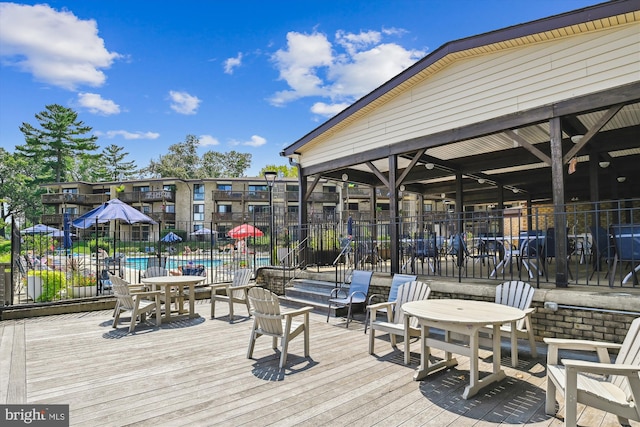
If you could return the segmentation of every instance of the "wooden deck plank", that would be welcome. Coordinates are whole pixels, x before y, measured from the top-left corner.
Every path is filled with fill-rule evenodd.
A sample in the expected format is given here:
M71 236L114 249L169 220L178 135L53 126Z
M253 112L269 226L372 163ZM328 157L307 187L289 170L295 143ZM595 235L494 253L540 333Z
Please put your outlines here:
M418 346L413 343L412 365L404 366L402 353L381 342L376 355L368 355L368 336L363 334L362 321L358 316L347 331L341 318L327 320L323 314L311 313L310 359L302 357L302 337L292 340L287 366L282 372L278 368L279 353L272 350L270 338L257 340L253 359L245 358L253 320L229 324L224 318L227 308L220 305L221 319L209 319L210 302L203 300L195 305L202 317L154 327L151 322L137 327L135 334L127 334L128 323L115 330L111 326L111 311L84 313L0 322L0 369L9 368L9 377L0 378L0 395L9 403L61 403L70 405L72 426L118 426L283 425L333 425L337 426L384 425L427 425L484 426L507 425L560 426L562 420L544 414L544 360L524 361L515 369L511 368L509 357L503 358L502 365L508 377L468 401L460 395L468 380L468 358L458 357L459 365L446 371L431 374L423 381L413 381L412 377L419 360ZM580 423L588 422L603 427L617 426L616 418L591 409L581 411ZM490 357L481 363L481 371L489 370ZM443 353L435 350L434 357L442 357Z

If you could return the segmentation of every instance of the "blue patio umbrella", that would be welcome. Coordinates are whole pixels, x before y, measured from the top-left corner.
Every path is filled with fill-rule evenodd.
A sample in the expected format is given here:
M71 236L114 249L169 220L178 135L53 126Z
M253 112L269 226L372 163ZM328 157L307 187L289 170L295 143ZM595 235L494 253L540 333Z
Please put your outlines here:
M63 216L63 245L64 249L70 249L72 246L72 242L70 229L71 223L71 218L69 213L64 213Z
M37 224L35 225L27 228L20 231L21 234L49 234L55 232L59 232L58 228L48 226L43 224Z
M163 242L168 243L172 243L182 241L182 238L178 235L173 232L169 232L161 239L159 239Z
M74 227L85 229L90 227L98 223L103 223L115 220L129 224L139 223L154 224L158 224L154 220L135 208L117 199L113 199L90 211L79 217L72 223Z

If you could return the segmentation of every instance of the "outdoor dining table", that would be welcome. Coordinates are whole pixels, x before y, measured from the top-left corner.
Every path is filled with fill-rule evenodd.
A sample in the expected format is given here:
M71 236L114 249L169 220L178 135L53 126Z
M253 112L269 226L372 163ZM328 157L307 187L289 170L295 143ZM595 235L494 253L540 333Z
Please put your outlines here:
M184 297L184 288L188 287L189 309L189 318L196 318L195 309L195 285L205 280L204 276L190 276L160 276L140 279L142 283L150 285L154 291L158 287L164 287L165 297L165 306L168 302L169 305L164 312L163 322L169 322L172 320L170 307L171 297L171 292L172 288L178 288L178 293L177 298L179 303L178 306L178 314L183 314L183 307L182 300Z
M462 398L467 399L477 394L480 389L492 383L502 380L506 375L500 365L501 358L500 325L511 322L511 329L515 330L515 322L526 315L525 311L505 305L490 302L469 300L447 299L429 299L410 302L402 305L402 309L405 314L405 329L409 326L409 316L415 317L419 322L421 329L421 358L420 365L413 378L415 380L420 380L426 377L430 372L457 365L457 360L450 355L454 353L469 357L470 363L470 384L465 387ZM479 358L479 333L480 329L489 326L493 328L492 348L493 354L493 372L480 379L478 366ZM437 348L445 351L445 359L430 365L430 347ZM469 344L467 345L451 341L451 332L469 336ZM444 340L429 337L431 327L444 330ZM518 339L513 334L512 341Z

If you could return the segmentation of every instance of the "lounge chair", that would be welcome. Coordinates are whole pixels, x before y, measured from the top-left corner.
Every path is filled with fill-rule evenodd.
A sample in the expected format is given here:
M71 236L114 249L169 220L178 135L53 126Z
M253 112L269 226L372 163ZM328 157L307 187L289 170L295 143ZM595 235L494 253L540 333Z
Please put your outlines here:
M248 295L249 299L253 308L254 322L251 334L247 355L248 360L252 357L256 339L264 334L273 338L272 346L274 350L277 348L277 340L281 338L281 353L279 365L280 370L284 367L287 359L289 342L301 333L304 333L304 356L309 357L309 314L314 308L309 306L286 312L281 312L280 309L278 296L267 290L259 287L249 288ZM303 316L303 322L293 322L295 316Z
M251 278L252 270L248 269L239 269L234 272L233 279L231 283L214 284L210 286L211 290L211 318L215 319L215 305L216 301L223 301L229 303L229 322L233 324L234 318L234 303L246 304L249 317L251 316L251 310L248 297L248 290L253 287L256 283L249 283ZM224 291L224 294L217 294L220 290Z
M420 337L421 332L416 318L412 317L408 323L405 323L405 315L401 308L403 304L412 301L424 300L429 297L431 290L427 284L422 282L412 281L399 286L396 300L367 306L371 313L370 324L371 329L369 339L369 354L374 354L374 342L376 330L385 332L390 334L390 340L393 348L397 350L396 339L397 334L403 336L404 342L404 361L407 366L410 362L410 337ZM380 321L376 319L376 312L382 309L386 310L387 316L386 321Z
M332 307L339 308L348 307L348 312L346 325L347 329L352 316L352 310L353 304L361 304L366 302L369 288L373 272L360 270L354 270L352 276L348 291L341 286L333 289L330 294L327 316L327 321L328 323Z
M565 399L565 410L564 425L568 427L577 426L577 403L615 414L622 425L629 425L629 420L640 421L640 318L636 318L632 323L622 344L579 340L545 338L544 342L548 344L547 369L547 384L545 408L546 414L556 415L556 392L563 394ZM562 359L560 364L558 353L560 349L573 350L594 351L598 354L599 363L581 360ZM611 363L608 349L619 350L615 363Z
M398 289L402 284L410 282L416 281L417 275L396 274L393 277L388 297L386 301L389 302L393 302L397 299L398 293ZM381 294L372 294L368 299L367 306L373 305L377 298L380 302L384 301ZM366 335L368 326L370 314L370 311L367 309L365 320L365 327L364 332ZM386 312L386 308L381 307L376 311L384 314Z

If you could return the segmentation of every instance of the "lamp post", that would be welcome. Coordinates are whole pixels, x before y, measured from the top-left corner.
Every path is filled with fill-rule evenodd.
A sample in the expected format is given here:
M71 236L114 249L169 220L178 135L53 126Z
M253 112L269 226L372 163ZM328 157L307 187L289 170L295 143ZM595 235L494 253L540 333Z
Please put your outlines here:
M269 249L269 257L270 265L273 265L273 248L274 220L272 192L274 183L277 176L277 172L273 171L264 171L264 177L266 182L269 188L269 197L270 219L270 226Z

